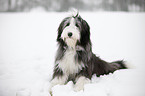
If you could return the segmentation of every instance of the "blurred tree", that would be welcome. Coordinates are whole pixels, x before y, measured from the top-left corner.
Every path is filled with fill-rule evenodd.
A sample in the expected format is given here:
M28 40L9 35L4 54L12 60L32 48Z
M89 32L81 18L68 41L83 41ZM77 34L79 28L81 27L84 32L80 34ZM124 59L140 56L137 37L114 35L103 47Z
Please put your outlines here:
M145 11L145 0L0 0L0 12L10 12L25 11L29 11L34 9L40 7L45 10L48 11L67 11L68 9L73 7L79 9L79 10L94 11L100 10L109 11L141 11Z

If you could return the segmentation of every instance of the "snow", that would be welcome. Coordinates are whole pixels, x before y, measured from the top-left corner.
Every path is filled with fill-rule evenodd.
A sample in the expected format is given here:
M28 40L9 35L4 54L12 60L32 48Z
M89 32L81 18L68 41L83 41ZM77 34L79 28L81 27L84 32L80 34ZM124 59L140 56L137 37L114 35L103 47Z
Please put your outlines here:
M0 96L50 96L48 90L52 74L55 54L57 47L56 39L57 33L57 29L61 20L69 14L65 13L44 13L46 12L40 13L33 12L31 13L0 13ZM119 70L112 74L106 75L99 77L93 76L90 84L86 84L83 91L78 92L73 92L73 84L71 81L64 85L57 85L52 88L53 96L116 96L145 96L145 77L144 73L145 63L145 28L145 13L126 13L120 12L116 13L108 12L109 13L103 12L82 12L81 15L89 24L91 28L91 38L93 46L93 52L98 56L107 61L111 61L115 60L124 59L133 69Z

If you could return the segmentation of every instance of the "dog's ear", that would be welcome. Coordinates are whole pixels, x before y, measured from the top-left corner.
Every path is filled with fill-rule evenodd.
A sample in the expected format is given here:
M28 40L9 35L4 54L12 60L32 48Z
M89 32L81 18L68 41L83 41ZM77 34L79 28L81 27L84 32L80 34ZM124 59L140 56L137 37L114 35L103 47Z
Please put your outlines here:
M59 26L58 29L57 40L58 42L61 38L61 34L63 30L64 21L62 21Z
M81 43L83 46L88 45L86 44L90 42L90 28L88 24L85 20L82 19L81 22L82 26L81 24L81 40L80 38Z
M66 21L69 17L68 17L64 19L63 20L60 24L57 31L58 31L57 36L57 41L59 45L59 46L63 48L64 46L68 46L66 44L61 37L61 35L63 31L63 29L66 27L64 26Z
M57 40L58 42L61 38L61 35L63 30L65 27L65 22L71 17L67 17L63 19L58 28L58 33Z

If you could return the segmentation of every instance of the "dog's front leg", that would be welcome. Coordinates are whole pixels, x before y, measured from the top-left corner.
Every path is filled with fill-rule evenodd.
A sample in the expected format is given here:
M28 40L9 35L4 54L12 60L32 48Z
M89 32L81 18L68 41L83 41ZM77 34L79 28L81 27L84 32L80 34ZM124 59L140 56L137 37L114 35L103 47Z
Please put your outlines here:
M76 79L76 84L74 86L74 91L79 91L84 89L84 85L88 83L90 83L90 79L84 76L81 76Z
M62 85L65 84L68 78L68 76L67 75L63 75L61 76L55 76L52 80L49 87L49 92L52 93L52 87L58 84Z

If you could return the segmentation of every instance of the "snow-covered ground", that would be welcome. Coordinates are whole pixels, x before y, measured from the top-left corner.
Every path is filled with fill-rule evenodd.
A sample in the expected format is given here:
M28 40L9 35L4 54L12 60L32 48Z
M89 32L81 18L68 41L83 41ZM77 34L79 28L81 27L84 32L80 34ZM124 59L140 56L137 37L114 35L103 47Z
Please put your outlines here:
M33 13L0 13L0 96L50 96L48 90L53 69L53 65L55 54L57 47L56 39L57 33L57 29L62 19L68 15L67 13ZM64 85L56 85L53 89L53 96L145 96L145 77L144 73L145 63L145 13L125 13L121 12L117 13L104 13L100 12L96 13L86 12L82 12L81 15L89 24L91 28L91 38L93 46L93 51L94 53L107 61L111 61L115 60L124 59L133 69L120 70L115 72L115 73L99 77L93 76L91 84L86 84L84 90L79 92L73 92L73 84L71 81Z

